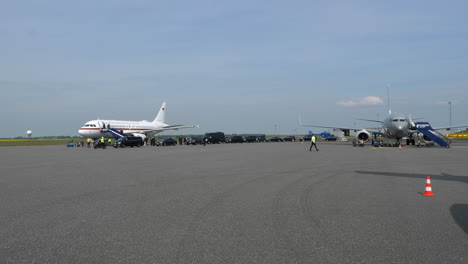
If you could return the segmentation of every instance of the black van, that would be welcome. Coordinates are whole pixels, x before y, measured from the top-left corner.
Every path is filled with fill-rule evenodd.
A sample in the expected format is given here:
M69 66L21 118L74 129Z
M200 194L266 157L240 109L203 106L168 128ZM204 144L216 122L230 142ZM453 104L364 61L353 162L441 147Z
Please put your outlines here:
M222 142L226 142L225 134L222 132L214 132L212 133L206 133L203 140L206 140L207 143L216 144L218 144Z
M144 145L143 139L141 137L129 136L125 136L127 137L122 137L115 141L113 145L115 149L116 148L119 148L117 147L123 148L127 146L134 147L132 146L136 146L139 147Z

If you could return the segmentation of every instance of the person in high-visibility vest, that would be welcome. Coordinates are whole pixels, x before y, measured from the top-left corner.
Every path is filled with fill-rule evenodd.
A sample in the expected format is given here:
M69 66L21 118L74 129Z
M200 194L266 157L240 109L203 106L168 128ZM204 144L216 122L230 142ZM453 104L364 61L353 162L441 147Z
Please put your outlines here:
M87 138L87 146L89 149L91 142L91 138Z
M100 142L102 145L105 145L105 138L103 137L101 137Z
M111 146L112 144L112 140L110 137L108 140L108 145Z
M310 151L311 151L313 146L315 146L316 151L320 151L317 149L316 139L316 135L314 133L311 138L311 144L309 152Z

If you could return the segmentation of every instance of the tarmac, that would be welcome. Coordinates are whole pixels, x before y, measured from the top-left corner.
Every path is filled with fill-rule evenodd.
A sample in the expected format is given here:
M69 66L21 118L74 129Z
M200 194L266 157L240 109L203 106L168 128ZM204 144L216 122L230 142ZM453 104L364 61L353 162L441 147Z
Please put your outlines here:
M318 142L319 151L309 151L309 143L292 142L208 145L204 146L148 147L117 149L68 148L64 146L0 147L0 263L426 263L468 263L468 141L455 141L450 148L390 148L352 147L350 143ZM426 176L430 176L434 197L421 196L425 190Z

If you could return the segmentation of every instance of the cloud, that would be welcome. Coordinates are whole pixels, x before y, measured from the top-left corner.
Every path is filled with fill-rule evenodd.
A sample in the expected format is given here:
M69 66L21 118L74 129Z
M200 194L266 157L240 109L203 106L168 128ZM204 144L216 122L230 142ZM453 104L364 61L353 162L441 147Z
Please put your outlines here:
M343 101L336 103L339 105L341 105L347 107L361 106L374 105L381 105L383 104L383 100L379 97L375 96L368 96L355 100Z

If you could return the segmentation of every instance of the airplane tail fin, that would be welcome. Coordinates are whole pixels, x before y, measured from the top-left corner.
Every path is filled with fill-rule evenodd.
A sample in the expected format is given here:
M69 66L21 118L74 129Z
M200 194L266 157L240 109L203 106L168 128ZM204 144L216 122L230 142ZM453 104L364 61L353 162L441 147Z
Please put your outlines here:
M166 102L163 102L163 103L156 117L153 122L154 123L158 122L159 123L163 123L164 125L165 121L165 116Z
M390 84L388 84L387 87L387 91L388 107L388 114L391 115L391 111L390 96Z

